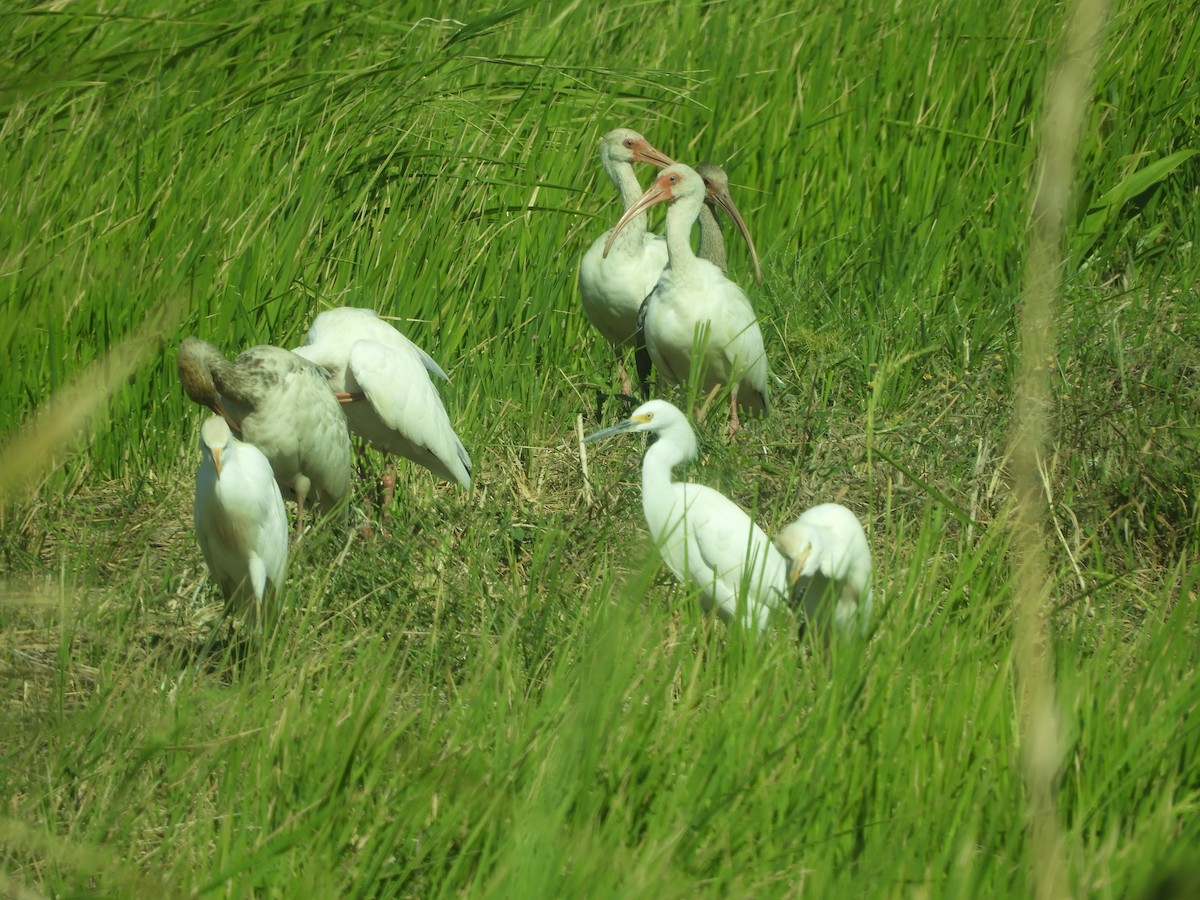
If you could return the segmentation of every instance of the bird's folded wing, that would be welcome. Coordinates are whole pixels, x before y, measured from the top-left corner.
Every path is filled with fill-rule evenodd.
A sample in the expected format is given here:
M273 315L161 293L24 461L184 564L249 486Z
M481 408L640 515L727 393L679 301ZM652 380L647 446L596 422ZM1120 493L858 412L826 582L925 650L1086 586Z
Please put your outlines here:
M433 360L413 345L419 353L412 353L372 341L357 341L351 349L347 367L369 402L386 425L416 447L425 449L440 461L460 482L469 481L470 458L456 435L437 391L426 372Z

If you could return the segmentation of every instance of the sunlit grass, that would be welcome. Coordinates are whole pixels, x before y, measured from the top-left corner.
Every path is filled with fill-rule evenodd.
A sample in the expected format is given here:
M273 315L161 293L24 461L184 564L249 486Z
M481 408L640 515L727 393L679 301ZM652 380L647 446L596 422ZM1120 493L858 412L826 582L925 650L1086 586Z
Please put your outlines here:
M1021 896L1034 862L1020 762L1006 456L1039 119L1064 13L1047 4L786 5L640 3L487 5L432 18L415 4L212 3L134 16L98 4L34 5L5 15L0 93L0 453L30 462L0 474L1 892L163 894L600 896ZM1056 786L1067 890L1078 896L1125 897L1197 859L1197 418L1193 384L1200 367L1194 66L1200 39L1184 8L1165 2L1114 8L1082 134L1064 240L1059 350L1046 362L1054 422L1045 459L1054 664L1064 763ZM660 571L641 524L637 441L593 448L585 487L574 428L612 388L611 354L581 316L574 282L578 256L617 214L596 155L598 136L617 124L636 127L675 158L724 162L764 260L765 285L750 287L778 385L771 416L727 445L717 414L698 426L703 455L689 474L735 497L771 532L815 501L840 500L864 517L876 557L879 621L865 656L814 653L784 637L757 645L703 617L694 594ZM233 350L264 341L292 347L324 306L373 306L431 351L451 376L445 403L476 464L470 495L402 464L396 509L371 541L319 530L295 551L281 623L249 659L194 659L219 609L190 530L197 412L174 377L174 346L193 333ZM730 274L749 288L749 259L733 245Z

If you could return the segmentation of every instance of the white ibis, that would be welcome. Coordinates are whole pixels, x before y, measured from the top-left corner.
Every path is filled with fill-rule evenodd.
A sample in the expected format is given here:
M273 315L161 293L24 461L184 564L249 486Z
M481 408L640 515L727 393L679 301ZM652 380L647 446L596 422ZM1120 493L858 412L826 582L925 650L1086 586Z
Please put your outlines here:
M194 519L197 540L210 572L225 597L227 609L246 613L249 618L258 619L283 586L287 563L288 529L284 502L268 459L254 446L236 439L222 416L212 416L202 423L200 445L203 460L197 470Z
M592 441L617 433L647 431L657 437L646 450L642 471L642 503L649 531L665 563L682 583L690 580L701 590L703 607L727 621L734 621L764 632L774 611L787 610L788 581L787 562L743 509L710 486L673 481L672 469L696 457L699 447L685 415L665 400L652 400L638 407L627 420L592 434L585 440Z
M729 435L740 428L739 410L755 415L768 412L767 364L761 330L746 294L712 263L698 258L690 248L690 230L705 201L706 190L703 179L686 165L674 164L664 169L637 202L629 208L608 237L610 246L629 221L657 202L671 202L665 226L670 261L648 299L644 320L645 344L653 364L670 385L687 385L694 362L699 364L698 385L706 395L723 385L731 385ZM699 360L692 359L696 349L702 354ZM734 222L745 229L739 214Z
M330 383L345 411L350 430L383 452L402 456L419 464L443 479L470 487L471 460L453 428L430 374L449 380L436 361L394 327L378 317L374 310L345 307L324 311L315 318L302 346L293 351L329 371ZM394 485L391 472L385 479L385 504L390 501Z
M666 243L663 238L647 231L645 213L627 215L642 192L633 168L634 161L668 167L673 161L653 147L637 132L623 128L610 131L600 142L600 157L606 172L620 195L628 220L619 240L614 240L619 229L614 228L598 238L585 254L580 264L578 279L583 308L589 320L613 347L617 359L622 391L628 395L633 391L624 361L626 349L634 346L638 312L643 301L654 288L668 259Z
M721 166L711 163L702 163L694 168L704 181L706 192L705 203L700 209L698 218L700 235L698 257L713 263L724 273L727 268L727 257L722 233L716 215L718 209L725 211L734 222L747 243L754 267L756 282L762 284L762 274L758 255L748 229L730 194L728 175Z
M221 415L241 438L257 447L269 461L279 485L286 496L296 497L299 529L307 500L311 500L324 514L333 511L346 501L350 491L351 451L346 418L320 367L286 349L262 344L244 351L231 364L213 344L196 338L186 338L178 348L179 375L189 398Z
M830 620L837 631L846 634L866 634L873 606L871 553L863 527L854 513L838 503L823 503L808 509L775 536L775 546L787 558L792 604L804 621L810 622L827 633Z
M714 264L724 273L727 268L727 257L724 239L716 214L719 208L725 211L734 221L747 244L755 270L756 281L761 284L762 276L758 254L749 232L730 194L728 175L721 166L710 163L700 163L695 169L704 181L706 191L705 202L699 211L698 221L700 237L697 256ZM648 385L652 364L645 346L645 318L648 308L648 300L643 302L638 315L638 336L635 342L637 369L640 382L645 390Z

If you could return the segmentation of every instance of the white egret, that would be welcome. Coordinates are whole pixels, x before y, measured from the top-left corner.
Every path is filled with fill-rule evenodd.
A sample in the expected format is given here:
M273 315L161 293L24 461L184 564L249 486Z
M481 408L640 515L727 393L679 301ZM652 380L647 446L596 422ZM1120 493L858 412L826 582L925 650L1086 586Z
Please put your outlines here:
M691 581L701 590L703 607L727 621L735 620L760 632L766 629L773 613L787 609L787 563L765 534L739 506L710 486L672 481L673 468L696 457L699 445L686 418L678 409L664 400L652 400L638 407L627 420L588 436L590 442L617 433L647 431L656 437L644 453L642 475L642 501L648 528L666 565L681 582Z
M865 634L870 620L873 602L871 553L863 527L853 512L838 503L823 503L809 509L775 535L775 546L787 558L792 602L802 619L827 633L830 620L837 632Z
M298 528L307 501L311 499L325 514L339 507L350 493L351 451L345 416L320 367L285 349L264 345L246 350L231 364L212 343L189 337L181 343L178 354L179 375L188 397L221 415L243 440L256 446L269 461L281 490L297 500Z
M658 202L671 202L665 226L670 261L648 299L644 322L645 345L653 364L670 385L687 385L693 364L699 365L698 384L706 394L725 384L731 385L729 433L734 434L740 426L739 409L751 414L766 414L768 408L767 363L761 330L746 294L713 263L697 258L690 245L690 230L705 202L706 190L703 179L691 168L678 164L665 168L641 198L628 209L608 238L610 246L626 224ZM698 349L703 357L694 361L693 352ZM739 214L734 222L745 228Z
M330 372L330 385L344 409L350 430L383 452L409 458L441 478L470 488L471 459L455 432L429 373L448 380L436 361L393 326L379 318L373 310L345 307L324 311L315 318L302 346L293 351ZM394 487L394 467L385 478L385 505L390 501Z
M626 349L633 346L636 332L638 311L644 299L653 290L668 259L666 243L662 237L647 231L647 218L644 213L630 217L620 241L613 241L617 229L612 229L599 237L581 259L578 281L584 312L593 325L614 348L622 391L628 395L632 390L624 359ZM642 134L620 127L606 134L600 142L600 157L605 170L620 196L626 211L638 200L641 188L633 168L634 161L668 167L673 161L650 145Z
M203 459L197 471L194 518L197 541L210 571L225 597L227 610L245 612L253 620L263 614L285 582L288 546L288 528L283 499L268 459L253 445L235 439L225 419L213 415L202 424L200 444Z

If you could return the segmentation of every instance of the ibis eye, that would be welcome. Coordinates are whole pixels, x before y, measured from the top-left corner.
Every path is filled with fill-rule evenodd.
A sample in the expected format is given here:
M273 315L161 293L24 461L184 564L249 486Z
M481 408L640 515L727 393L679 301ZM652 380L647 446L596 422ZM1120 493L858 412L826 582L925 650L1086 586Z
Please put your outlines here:
M626 147L632 149L634 142L632 138L626 138L623 143Z
M669 180L671 184L676 184L679 180L679 176L675 175L669 176Z

